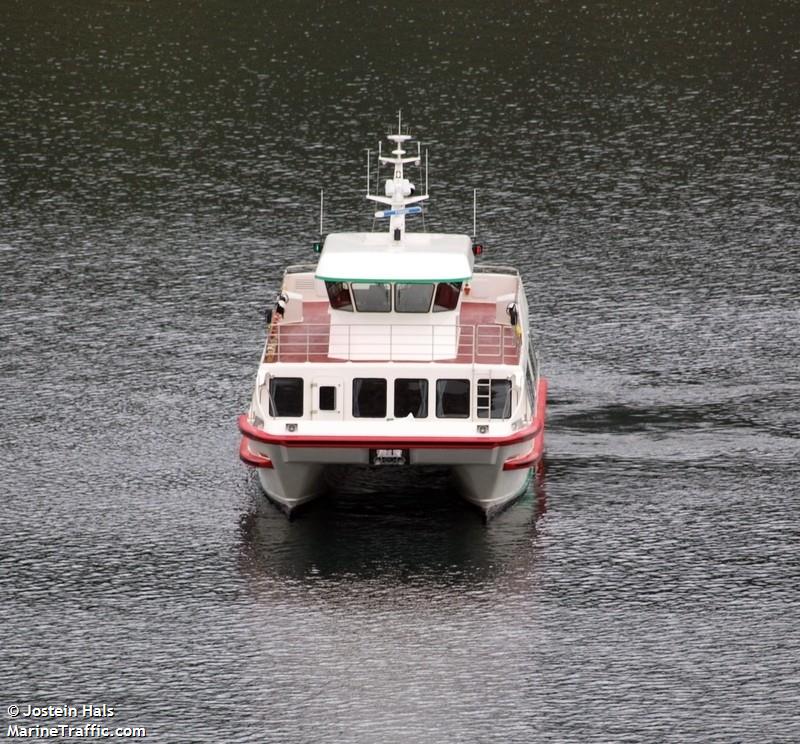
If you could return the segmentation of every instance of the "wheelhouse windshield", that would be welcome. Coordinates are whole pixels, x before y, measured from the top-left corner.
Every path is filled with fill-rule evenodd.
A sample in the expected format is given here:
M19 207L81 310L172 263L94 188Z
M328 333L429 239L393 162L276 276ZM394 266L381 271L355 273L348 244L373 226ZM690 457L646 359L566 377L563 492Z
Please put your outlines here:
M385 283L352 283L351 288L356 307L359 312L389 312L391 309L391 300L390 285Z

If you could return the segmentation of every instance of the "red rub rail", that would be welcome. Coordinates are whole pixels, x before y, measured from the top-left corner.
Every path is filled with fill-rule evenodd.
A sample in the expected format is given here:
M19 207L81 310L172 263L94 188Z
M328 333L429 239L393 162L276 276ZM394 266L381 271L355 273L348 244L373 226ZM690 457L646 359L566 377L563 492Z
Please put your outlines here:
M246 436L242 436L239 451L239 456L242 461L251 466L259 468L274 468L272 461L267 457L263 455L253 453L250 449L249 444L249 440Z
M503 470L512 470L533 467L542 457L544 445L544 419L546 407L547 383L546 379L540 379L537 391L537 408L535 418L536 421L541 421L542 425L533 440L531 448L528 452L521 455L517 455L510 458L503 464Z

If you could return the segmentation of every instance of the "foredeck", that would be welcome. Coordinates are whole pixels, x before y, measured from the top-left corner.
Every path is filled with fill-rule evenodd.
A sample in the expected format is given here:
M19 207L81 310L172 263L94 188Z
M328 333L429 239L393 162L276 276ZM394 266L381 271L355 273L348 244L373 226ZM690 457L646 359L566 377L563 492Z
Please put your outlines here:
M495 302L465 302L461 304L458 325L418 325L390 323L378 325L334 325L336 354L331 357L331 324L327 301L303 302L303 321L288 323L276 316L271 325L263 362L287 362L340 363L348 361L421 361L463 364L519 364L520 347L514 327L495 323Z

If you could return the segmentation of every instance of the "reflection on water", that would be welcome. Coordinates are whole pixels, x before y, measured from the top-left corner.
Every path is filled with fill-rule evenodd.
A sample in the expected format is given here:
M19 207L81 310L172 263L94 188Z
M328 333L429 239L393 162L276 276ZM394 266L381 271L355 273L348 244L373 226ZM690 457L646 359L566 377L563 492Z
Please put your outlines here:
M300 579L374 579L403 583L426 582L446 588L496 578L507 573L527 572L535 558L533 547L537 520L546 509L544 469L533 478L528 489L519 500L486 525L482 513L461 499L451 485L446 471L426 469L425 477L408 478L408 474L376 473L374 469L338 468L327 475L332 485L331 491L290 520L260 493L256 478L250 477L253 505L240 521L242 547L241 564L244 571Z

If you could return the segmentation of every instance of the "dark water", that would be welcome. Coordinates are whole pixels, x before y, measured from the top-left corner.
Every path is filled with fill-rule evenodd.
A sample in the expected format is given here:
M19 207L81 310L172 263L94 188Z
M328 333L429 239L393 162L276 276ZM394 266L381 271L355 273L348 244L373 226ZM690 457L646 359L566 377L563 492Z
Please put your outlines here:
M116 709L104 724L147 727L149 740L169 742L792 742L800 740L800 519L800 163L800 7L794 2L517 3L504 8L475 2L372 7L364 3L100 2L43 3L5 0L0 27L0 331L2 508L0 515L0 710L5 737L9 705L104 704ZM319 186L329 195L325 229L370 229L370 207L363 202L363 155L393 122L397 108L431 150L430 230L470 231L472 187L479 187L480 231L492 261L518 263L528 285L550 389L546 468L524 499L488 526L456 498L442 473L404 481L336 476L333 496L290 524L266 502L237 456L236 414L247 405L263 338L260 312L273 299L284 264L313 259Z

